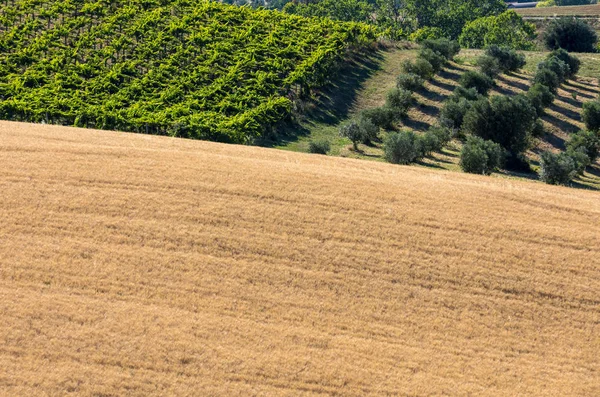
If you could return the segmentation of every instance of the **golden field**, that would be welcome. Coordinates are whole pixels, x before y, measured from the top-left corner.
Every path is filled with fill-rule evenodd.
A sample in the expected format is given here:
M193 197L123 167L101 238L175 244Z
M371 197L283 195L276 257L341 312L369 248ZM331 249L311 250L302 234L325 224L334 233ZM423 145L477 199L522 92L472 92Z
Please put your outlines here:
M600 196L598 192L544 185L533 182L266 149L111 132L5 122L0 122L0 395L23 396L377 395L548 395L600 396Z

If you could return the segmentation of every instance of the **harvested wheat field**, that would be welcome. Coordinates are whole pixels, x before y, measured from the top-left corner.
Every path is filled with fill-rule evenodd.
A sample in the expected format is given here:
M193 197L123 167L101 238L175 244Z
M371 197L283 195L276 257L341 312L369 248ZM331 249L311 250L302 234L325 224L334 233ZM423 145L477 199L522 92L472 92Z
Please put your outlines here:
M0 122L0 394L9 396L308 395L600 395L600 196L597 192L550 186L539 183L240 146L72 128Z
M515 9L515 12L525 18L534 16L537 17L570 16L592 17L596 16L600 16L600 5L596 4L587 4L589 5L565 6L543 7L523 8Z

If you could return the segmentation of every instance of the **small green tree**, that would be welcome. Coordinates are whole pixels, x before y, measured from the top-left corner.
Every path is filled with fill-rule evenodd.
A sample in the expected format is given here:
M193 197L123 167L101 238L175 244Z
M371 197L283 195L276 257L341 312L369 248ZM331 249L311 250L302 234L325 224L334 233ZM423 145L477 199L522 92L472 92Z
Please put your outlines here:
M358 144L363 140L363 136L360 127L356 121L352 121L347 124L340 126L340 136L348 138L352 142L354 150L358 150Z
M514 156L523 152L529 147L529 136L535 124L536 116L536 111L524 95L516 95L514 96L492 96L489 101L485 99L474 102L464 117L463 127L464 131L499 144Z
M494 80L502 71L500 65L497 59L491 56L487 55L481 55L477 60L477 64L480 68L481 72Z
M558 91L558 87L560 86L560 82L559 78L556 73L551 70L547 68L542 68L537 70L533 80L534 84L540 84L546 86L550 91L554 95L556 95Z
M484 98L481 94L479 94L475 88L466 88L462 86L457 86L454 90L452 95L447 99L457 101L461 98L468 99L466 100L472 101Z
M461 169L466 172L486 175L490 174L502 166L505 155L504 151L500 145L491 141L486 141L479 137L469 136L461 151L460 160Z
M507 72L516 71L523 67L526 63L525 56L516 52L515 50L509 47L503 46L493 45L489 45L486 49L485 54L494 58L497 60L503 72Z
M412 131L408 130L400 130L402 131L389 133L384 142L384 156L387 161L396 164L408 164L414 162L418 157L420 151L416 144L416 136Z
M575 76L578 72L580 68L581 63L580 59L575 56L568 53L565 49L560 48L551 52L548 56L548 58L555 57L561 60L566 63L569 67L569 71L570 73L568 77L570 78Z
M547 151L541 154L540 161L541 168L540 177L541 180L549 184L554 184L567 185L575 177L577 173L575 161L566 153L555 154L551 152Z
M581 19L573 17L565 17L554 19L550 22L545 31L543 37L544 42L548 49L553 50L561 48L571 52L595 52L598 38L596 32L588 23Z
M444 56L434 51L429 48L421 48L418 54L419 58L427 60L432 66L435 73L439 72L443 67L447 60Z
M310 153L318 154L322 154L324 155L328 153L330 149L330 145L329 141L323 140L315 140L309 142L309 147L308 149Z
M460 81L461 86L467 89L473 88L477 90L478 93L482 95L486 95L489 90L493 87L494 83L492 79L488 76L482 73L474 71L467 71L461 76Z
M532 49L534 46L533 42L535 38L535 25L525 21L514 10L508 10L501 14L479 18L466 24L459 38L459 42L462 47L469 48L482 48L492 45L496 45L505 46L516 49Z
M372 119L363 116L359 116L357 121L360 129L361 130L362 140L363 143L368 144L379 139L378 134L379 136L380 127L374 123L373 123Z
M413 73L403 73L398 76L397 81L397 88L399 88L411 91L416 91L422 87L424 83L424 79L418 75Z
M600 99L587 102L583 104L582 118L587 130L594 131L600 131Z
M409 109L412 106L413 100L412 92L408 91L408 90L396 88L389 91L386 96L386 106L394 111L396 119L398 119L406 116Z
M452 60L460 51L460 46L457 41L453 40L449 40L445 38L441 38L434 40L426 40L421 43L421 47L429 49L443 56L448 60Z
M559 83L565 82L570 74L570 69L568 65L563 61L557 57L549 57L544 61L539 63L537 67L539 69L547 69L553 71L557 75Z
M417 58L414 62L409 60L403 61L401 67L404 73L410 73L415 74L426 80L431 79L435 73L432 65L425 59L421 58Z
M596 132L590 131L579 131L571 136L570 140L567 144L567 149L573 151L580 151L586 154L592 163L597 160L600 149L600 138Z
M460 98L456 100L447 100L442 108L440 112L440 123L444 126L453 129L460 129L463 123L464 118L467 112L471 107L471 101L464 98Z
M365 118L371 120L372 123L380 128L389 129L393 128L393 124L395 117L395 110L387 106L379 107L366 109L360 112L359 118Z
M535 110L539 118L544 112L544 108L550 106L554 100L554 96L548 87L540 83L536 83L531 86L529 90L526 94Z
M580 175L583 175L587 166L591 165L591 161L589 157L582 148L575 149L569 148L565 153L574 161L576 173Z

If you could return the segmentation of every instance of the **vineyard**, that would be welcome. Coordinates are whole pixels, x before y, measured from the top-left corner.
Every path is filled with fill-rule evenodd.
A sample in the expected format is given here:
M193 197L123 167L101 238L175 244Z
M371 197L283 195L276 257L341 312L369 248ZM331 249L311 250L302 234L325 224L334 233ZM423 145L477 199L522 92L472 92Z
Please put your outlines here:
M293 95L303 95L326 82L333 70L349 49L368 44L376 38L376 30L365 25L304 18L271 11L229 6L210 1L164 0L100 1L80 0L55 1L49 0L4 0L0 12L0 119L38 122L243 143L258 137L290 114Z

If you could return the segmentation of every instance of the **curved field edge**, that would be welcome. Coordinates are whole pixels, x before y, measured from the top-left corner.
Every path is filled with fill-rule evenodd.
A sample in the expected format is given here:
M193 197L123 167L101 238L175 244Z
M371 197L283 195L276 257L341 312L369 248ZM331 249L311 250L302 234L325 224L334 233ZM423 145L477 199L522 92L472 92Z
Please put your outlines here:
M132 396L216 394L339 395L545 395L598 395L600 288L599 246L600 204L597 193L536 183L243 146L53 126L0 122L0 357L0 390L9 395L127 395Z
M39 122L234 142L249 142L272 129L280 121L290 116L292 100L327 82L347 51L368 45L376 39L376 30L368 25L298 17L274 11L229 6L217 2L177 0L113 2L107 5L93 1L45 1L29 2L18 0L5 5L0 19L0 119Z

